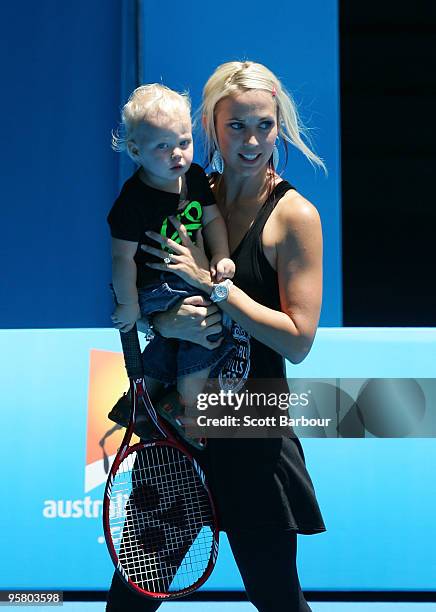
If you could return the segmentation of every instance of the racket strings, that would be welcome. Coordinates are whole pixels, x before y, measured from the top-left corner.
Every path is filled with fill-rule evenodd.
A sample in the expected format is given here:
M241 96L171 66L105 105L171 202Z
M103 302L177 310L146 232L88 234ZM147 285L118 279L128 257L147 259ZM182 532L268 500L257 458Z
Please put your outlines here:
M168 445L150 445L129 454L120 465L112 483L111 498L110 525L113 541L121 569L133 582L146 591L153 593L177 592L188 588L197 582L205 572L215 551L214 520L208 495L201 478L188 458L176 448Z

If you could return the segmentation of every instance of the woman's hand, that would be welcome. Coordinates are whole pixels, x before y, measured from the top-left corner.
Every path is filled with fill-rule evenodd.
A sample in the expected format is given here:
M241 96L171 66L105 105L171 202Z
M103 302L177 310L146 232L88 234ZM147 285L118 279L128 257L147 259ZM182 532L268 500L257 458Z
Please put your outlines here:
M200 345L206 348L211 349L217 348L222 343L222 338L215 342L208 341L208 335L222 332L221 318L221 314L217 306L209 301L203 296L191 296L186 298L171 309L167 311L153 315L153 324L157 331L165 338L176 338L180 340L186 340Z
M178 231L183 244L180 244L155 232L147 231L146 235L151 239L170 249L172 253L146 245L142 245L141 249L163 260L169 258L170 262L161 264L157 263L147 263L146 265L154 269L173 272L182 278L191 285L209 294L212 292L213 285L209 269L209 262L205 254L201 230L197 231L197 246L192 242L184 226L174 217L169 218Z

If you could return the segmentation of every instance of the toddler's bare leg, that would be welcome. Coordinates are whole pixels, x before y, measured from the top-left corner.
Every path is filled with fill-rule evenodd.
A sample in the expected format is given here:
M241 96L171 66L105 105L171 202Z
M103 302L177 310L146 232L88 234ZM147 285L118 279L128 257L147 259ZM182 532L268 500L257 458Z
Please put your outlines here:
M177 389L186 407L195 407L198 400L198 394L202 392L206 384L211 368L208 368L192 373L177 379Z

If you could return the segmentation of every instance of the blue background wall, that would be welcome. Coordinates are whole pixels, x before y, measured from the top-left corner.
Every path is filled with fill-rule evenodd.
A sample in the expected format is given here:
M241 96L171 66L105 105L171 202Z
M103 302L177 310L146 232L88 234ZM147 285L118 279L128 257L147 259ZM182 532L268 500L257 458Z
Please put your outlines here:
M119 116L121 63L121 5L120 1L59 3L55 0L41 0L40 2L2 3L0 55L2 63L2 162L2 239L1 243L2 275L1 326L10 328L63 327L94 327L108 324L109 241L104 214L118 189L118 159L110 148L110 132Z
M80 0L60 5L54 0L2 6L3 30L0 51L3 67L3 82L8 84L2 97L2 135L6 146L2 146L2 281L7 299L2 301L1 325L6 328L103 327L110 324L110 298L107 286L110 279L109 240L105 217L118 191L120 157L110 150L110 131L119 121L119 109L133 83L132 72L135 29L123 28L123 14L131 3L108 0L104 4ZM282 77L300 105L303 117L312 128L317 150L326 161L330 174L329 180L314 171L301 155L292 154L286 175L321 211L325 236L325 290L322 325L341 324L340 250L339 231L339 154L337 24L337 2L313 0L307 3L285 3L272 12L256 11L249 2L240 2L236 11L230 2L221 3L219 12L214 4L187 3L182 22L178 10L157 11L155 3L145 2L140 24L143 42L142 75L145 81L164 81L172 87L191 90L194 106L198 105L201 88L209 74L222 61L246 57L265 62Z

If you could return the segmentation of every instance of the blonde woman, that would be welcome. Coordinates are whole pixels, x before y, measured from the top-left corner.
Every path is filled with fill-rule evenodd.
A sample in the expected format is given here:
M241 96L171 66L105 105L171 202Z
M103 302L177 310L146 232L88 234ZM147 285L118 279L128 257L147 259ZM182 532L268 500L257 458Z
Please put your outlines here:
M215 375L224 386L232 379L230 369L239 373L237 384L249 389L251 380L274 379L274 390L286 389L284 358L295 364L301 362L310 350L319 320L322 290L322 238L320 218L315 207L277 174L277 139L298 148L310 162L324 168L324 164L304 142L304 131L291 98L275 75L263 65L251 62L229 62L218 67L206 84L203 95L202 115L209 159L216 170L210 176L210 183L227 226L231 258L237 264L234 279L214 286L210 276L208 260L199 240L194 246L183 226L178 225L183 244L178 245L156 234L151 236L157 243L156 248L147 246L145 250L163 260L166 256L161 247L172 248L172 264L151 264L157 270L170 270L212 299L192 295L170 311L154 316L153 323L163 337L185 339L206 346L210 335L221 331L221 314L225 314L233 320L234 340L242 347L240 363L222 367ZM195 454L205 470L217 504L220 526L226 533L250 600L260 612L284 610L303 612L310 609L301 591L296 566L297 534L314 534L326 530L306 466L301 445L296 437L245 439L210 439L205 451ZM107 610L156 610L160 603L138 599L115 574L109 596Z

